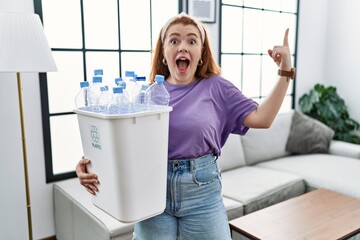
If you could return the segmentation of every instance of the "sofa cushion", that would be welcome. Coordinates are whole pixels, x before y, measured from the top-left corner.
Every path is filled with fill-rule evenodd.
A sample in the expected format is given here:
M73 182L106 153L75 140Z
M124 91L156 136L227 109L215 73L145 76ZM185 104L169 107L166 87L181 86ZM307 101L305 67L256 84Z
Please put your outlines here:
M218 164L221 170L224 171L239 167L241 167L245 165L245 159L241 142L241 139L240 135L234 134L230 134L226 142L221 151L221 154L218 159Z
M289 155L285 148L288 138L290 131L292 116L294 111L291 110L286 112L278 114L275 119L271 127L267 129L250 129L244 137L243 135L241 141L243 145L244 153L246 162L249 166L260 162L272 159Z
M296 111L293 113L291 128L290 132L286 146L286 151L296 154L321 153L329 153L329 146L335 132L329 127L323 123L300 112Z
M258 164L256 166L264 168L292 173L302 177L304 179L310 190L317 188L324 188L351 196L360 199L360 161L357 159L327 154L309 154L305 155L296 155Z
M301 177L296 175L279 171L250 166L248 167L243 167L227 171L222 174L223 192L223 196L242 202L244 205L244 213L247 214L299 195L303 194L305 191L305 185Z
M358 144L352 143L336 140L332 140L330 143L329 152L330 154L344 156L360 159L360 145Z
M228 220L232 220L236 218L240 217L244 215L244 207L242 203L238 201L223 196L223 201L225 208L227 212Z

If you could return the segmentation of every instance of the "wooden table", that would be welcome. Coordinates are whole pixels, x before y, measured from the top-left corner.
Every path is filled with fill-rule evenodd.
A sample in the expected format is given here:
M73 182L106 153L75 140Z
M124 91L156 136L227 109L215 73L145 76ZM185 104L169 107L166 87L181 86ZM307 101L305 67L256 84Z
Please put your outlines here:
M324 189L319 189L252 213L230 221L230 228L234 231L251 239L278 240L286 240L305 239L318 240L345 239L360 232L360 200Z

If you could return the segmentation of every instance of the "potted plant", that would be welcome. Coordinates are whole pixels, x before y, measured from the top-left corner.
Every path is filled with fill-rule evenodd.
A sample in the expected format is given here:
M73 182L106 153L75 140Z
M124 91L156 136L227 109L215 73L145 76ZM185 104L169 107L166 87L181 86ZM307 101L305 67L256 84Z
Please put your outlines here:
M304 94L299 100L300 110L305 114L322 122L331 128L335 131L334 139L352 143L360 144L360 136L358 130L360 126L358 122L350 117L348 112L347 107L343 99L336 93L336 88L332 86L326 87L321 84L316 84L312 90L308 94Z

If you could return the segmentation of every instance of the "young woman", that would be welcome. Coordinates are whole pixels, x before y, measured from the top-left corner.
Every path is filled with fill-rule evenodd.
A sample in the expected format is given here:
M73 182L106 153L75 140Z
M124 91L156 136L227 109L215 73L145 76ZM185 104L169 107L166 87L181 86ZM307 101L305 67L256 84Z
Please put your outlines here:
M165 85L170 94L170 105L174 110L170 112L168 156L167 202L165 211L161 214L135 224L134 239L139 240L189 240L193 239L202 240L231 240L226 211L222 200L220 171L217 165L217 158L230 133L244 135L249 128L266 128L270 127L281 106L289 84L289 79L294 73L291 62L291 57L288 45L288 28L285 33L283 44L268 50L269 55L279 67L279 79L272 92L260 105L245 96L229 81L220 76L220 69L213 57L207 32L203 24L196 19L182 12L168 21L161 30L155 52L149 79L153 82L156 74L164 75L166 80ZM86 166L91 160L83 159L77 164L76 171L82 185L92 194L96 194L98 181L96 174L86 172Z

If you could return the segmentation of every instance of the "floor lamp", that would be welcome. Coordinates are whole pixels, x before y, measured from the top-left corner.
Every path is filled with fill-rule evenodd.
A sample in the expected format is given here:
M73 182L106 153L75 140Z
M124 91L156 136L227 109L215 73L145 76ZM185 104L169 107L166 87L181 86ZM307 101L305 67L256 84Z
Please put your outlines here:
M22 145L24 172L25 181L26 201L28 224L29 239L33 240L31 211L29 182L25 132L23 102L21 72L43 72L56 71L57 69L49 46L45 36L42 24L38 15L32 13L0 12L0 72L16 73L17 81L19 105L21 129Z

